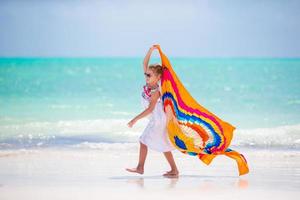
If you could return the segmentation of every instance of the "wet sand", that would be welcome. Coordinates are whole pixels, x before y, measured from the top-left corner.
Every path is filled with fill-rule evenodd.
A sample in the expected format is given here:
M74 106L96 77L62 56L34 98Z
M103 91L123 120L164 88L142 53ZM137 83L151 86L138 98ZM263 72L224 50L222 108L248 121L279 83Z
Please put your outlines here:
M149 150L143 175L127 172L125 167L135 167L138 159L138 146L126 151L119 151L115 148L103 150L95 149L58 149L50 148L26 150L0 150L0 200L25 199L114 199L127 198L140 199L147 199L162 198L167 199L198 198L223 199L263 199L268 198L277 199L296 198L300 193L300 151L292 150L279 150L234 148L244 154L248 161L250 173L239 177L237 167L234 161L224 156L218 156L208 167L195 157L186 155L173 150L180 173L179 178L168 178L161 176L165 171L169 170L167 162L162 154Z

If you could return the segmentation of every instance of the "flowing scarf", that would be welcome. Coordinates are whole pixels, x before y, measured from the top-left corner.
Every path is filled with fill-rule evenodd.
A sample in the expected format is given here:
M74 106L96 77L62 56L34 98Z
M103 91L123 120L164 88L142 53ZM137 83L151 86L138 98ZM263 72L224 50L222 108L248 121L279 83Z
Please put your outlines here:
M167 119L167 128L168 136L172 144L180 151L185 154L196 156L208 166L217 155L225 155L235 160L237 164L239 172L239 175L243 175L249 172L247 161L243 155L232 149L228 148L232 139L235 127L228 123L222 120L199 104L189 93L178 78L169 61L162 51L159 45L155 45L159 52L163 68L163 72L161 80L163 106Z

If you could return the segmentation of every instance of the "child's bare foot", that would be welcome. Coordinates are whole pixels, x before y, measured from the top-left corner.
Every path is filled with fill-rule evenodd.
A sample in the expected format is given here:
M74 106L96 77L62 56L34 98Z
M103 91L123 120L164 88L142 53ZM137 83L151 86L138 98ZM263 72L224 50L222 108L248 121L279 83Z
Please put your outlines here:
M127 171L136 173L143 174L144 172L144 170L139 168L126 168Z
M172 174L174 173L170 173L165 175L164 176L164 177L169 178L178 178L179 174L176 173Z
M164 174L162 175L169 178L173 178L174 176L174 178L178 177L179 172L176 170L170 170L172 171L168 171Z
M167 171L164 175L166 174L170 174L171 172L171 174L175 173L179 173L178 170L169 170L171 171Z

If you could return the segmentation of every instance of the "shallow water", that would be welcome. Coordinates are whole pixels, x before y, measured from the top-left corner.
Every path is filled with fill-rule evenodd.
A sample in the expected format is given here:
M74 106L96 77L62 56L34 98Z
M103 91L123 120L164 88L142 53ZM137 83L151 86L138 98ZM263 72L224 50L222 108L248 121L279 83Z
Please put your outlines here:
M0 58L0 148L23 148L57 146L67 146L105 143L128 142L136 142L137 137L145 126L145 122L138 122L135 128L129 129L126 125L128 121L142 111L139 98L144 80L141 62L143 58ZM220 58L213 59L197 58L170 58L175 71L192 96L201 104L224 120L229 122L237 128L233 143L237 145L273 147L273 146L298 148L300 143L300 59L264 59Z

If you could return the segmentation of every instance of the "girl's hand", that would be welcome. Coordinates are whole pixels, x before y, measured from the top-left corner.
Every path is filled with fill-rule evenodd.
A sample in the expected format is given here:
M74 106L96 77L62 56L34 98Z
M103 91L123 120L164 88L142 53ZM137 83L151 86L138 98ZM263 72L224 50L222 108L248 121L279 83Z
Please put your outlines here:
M156 49L158 49L159 45L153 45L149 48L149 52L150 50L151 52L155 50Z
M155 47L153 46L151 46L149 50L151 51L155 50Z
M153 45L154 50L155 49L158 49L159 45L157 44L155 45Z
M136 121L137 120L133 119L127 124L128 126L129 127L131 128L136 122Z

